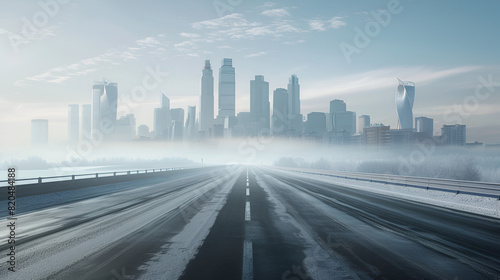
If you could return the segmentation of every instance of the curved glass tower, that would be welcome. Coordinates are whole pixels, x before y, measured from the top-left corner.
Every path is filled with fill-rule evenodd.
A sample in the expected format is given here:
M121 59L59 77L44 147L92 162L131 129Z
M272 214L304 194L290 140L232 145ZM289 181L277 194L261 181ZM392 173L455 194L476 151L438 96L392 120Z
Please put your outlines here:
M413 129L413 115L412 111L414 102L415 94L415 83L408 81L402 81L398 78L399 84L396 93L396 104L398 115L398 129Z

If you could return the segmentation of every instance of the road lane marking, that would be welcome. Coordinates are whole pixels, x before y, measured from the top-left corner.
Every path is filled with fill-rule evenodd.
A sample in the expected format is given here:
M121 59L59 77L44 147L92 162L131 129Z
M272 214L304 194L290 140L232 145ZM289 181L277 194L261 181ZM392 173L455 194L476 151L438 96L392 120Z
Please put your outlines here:
M253 248L252 241L245 240L244 243L243 259L243 263L242 280L253 280Z
M245 211L245 221L249 221L251 220L250 209L250 202L248 201L246 202Z
M247 182L246 186L248 187L249 186L249 182Z
M250 195L250 191L247 187L246 191L246 195L249 196Z

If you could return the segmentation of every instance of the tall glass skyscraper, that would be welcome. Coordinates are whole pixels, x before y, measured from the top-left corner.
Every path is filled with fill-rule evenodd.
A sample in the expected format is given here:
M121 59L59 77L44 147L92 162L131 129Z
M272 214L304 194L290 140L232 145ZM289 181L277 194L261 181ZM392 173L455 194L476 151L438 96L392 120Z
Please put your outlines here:
M418 117L416 118L415 119L415 128L416 132L418 132L423 133L429 137L432 137L434 133L433 132L434 130L433 119L425 117Z
M79 138L79 105L77 104L72 104L68 106L68 140L70 143L74 143L78 142Z
M185 135L187 140L194 140L196 137L196 106L188 106L186 123L185 124Z
M46 119L35 119L31 120L31 141L32 145L41 145L48 144L48 120Z
M91 104L85 104L81 106L81 139L84 140L90 140L91 136L91 131L92 121L91 123L92 117L91 108Z
M160 139L169 139L171 136L172 119L170 109L170 100L165 94L161 93L161 108L155 108L154 113L154 126L155 138Z
M228 58L224 58L220 69L219 76L219 107L218 118L233 117L235 116L235 69L232 65L232 59Z
M211 67L210 60L205 60L205 66L202 72L201 89L200 107L200 111L199 120L200 126L199 130L204 132L204 134L208 137L210 133L210 130L213 124L214 118L214 83L213 72Z
M117 83L112 83L104 79L103 82L95 82L93 87L92 120L92 135L96 132L103 134L108 134L113 132L115 123L117 119L117 100L118 96L117 91Z
M170 110L170 114L172 119L172 130L171 128L172 134L172 140L178 141L182 141L183 140L184 132L184 109L180 108L173 108Z
M273 105L272 126L272 130L274 135L284 134L288 128L288 93L287 89L281 88L277 88L273 94Z
M289 80L288 89L288 125L290 130L294 131L295 134L302 134L302 116L300 112L300 87L298 77L293 74Z
M370 116L367 115L363 115L358 117L357 129L357 133L359 134L363 134L364 128L369 127L370 125Z
M415 83L408 81L402 81L398 78L399 84L396 93L396 104L398 116L398 128L401 129L409 129L409 130L413 129L413 115L412 111L414 102L415 94Z
M258 129L262 134L262 130L266 130L265 133L268 134L270 129L270 113L269 90L269 83L264 80L264 76L260 75L256 75L254 80L250 80L250 111L252 118L258 125Z
M289 81L288 88L288 104L289 114L293 115L297 115L300 114L300 87L298 78L296 75L292 75Z

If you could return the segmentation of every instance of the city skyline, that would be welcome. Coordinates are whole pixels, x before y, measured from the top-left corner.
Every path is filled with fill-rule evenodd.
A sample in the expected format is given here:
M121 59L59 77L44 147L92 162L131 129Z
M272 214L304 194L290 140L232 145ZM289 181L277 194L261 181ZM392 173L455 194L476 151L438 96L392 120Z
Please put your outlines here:
M93 11L94 17L86 26L80 25L81 20L96 2L61 4L59 11L41 31L40 38L13 46L10 39L16 34L21 35L25 17L31 21L34 13L44 10L37 4L7 3L0 26L1 44L0 55L5 61L1 96L2 126L9 130L16 129L20 139L5 139L6 143L29 145L29 120L39 118L50 118L50 143L63 142L67 136L67 104L88 104L88 84L105 77L120 84L120 92L124 98L151 73L170 73L161 76L162 80L133 110L138 123L154 127L150 112L158 105L157 91L164 91L178 107L199 106L199 80L200 60L209 59L217 70L223 57L231 57L236 67L235 86L235 113L250 111L250 94L248 83L255 75L263 75L269 83L270 92L277 88L287 88L289 76L296 74L301 80L301 114L305 116L312 112L328 112L324 103L337 98L345 100L356 113L369 115L375 121L397 127L397 114L394 107L395 76L418 84L418 94L414 106L414 117L425 116L435 120L434 134L445 124L461 123L467 125L469 139L491 143L500 143L500 125L496 122L500 100L498 93L499 59L495 50L498 40L493 34L496 18L485 16L498 8L498 2L486 1L482 6L462 3L449 6L444 3L432 4L452 9L445 16L436 9L428 9L430 2L399 1L399 13L392 14L390 23L382 26L379 33L370 38L369 44L350 56L351 62L347 61L339 46L343 42L353 45L357 30L377 22L373 11L388 10L389 1L350 3L319 1L314 5L297 1L245 1L220 15L210 2L198 1L196 6L185 3L163 9L166 4L157 1L134 16L140 19L151 18L161 10L172 16L157 16L158 24L141 24L124 34L120 26L128 26L124 16L137 10L136 4L120 3L122 9L112 9L117 2L101 3L109 12ZM423 13L427 21L422 25L413 24ZM411 40L400 40L401 31L411 35ZM180 10L192 11L183 19L177 15ZM83 33L90 27L95 31L91 37ZM445 40L440 37L443 31L450 35ZM481 95L476 95L477 86L482 86ZM451 29L461 30L460 34L449 33ZM214 92L219 93L218 83L214 83ZM91 48L74 48L78 46L89 44ZM218 104L218 94L214 95L214 103ZM470 21L461 21L465 17L473 17ZM118 100L119 107L127 100ZM473 43L481 41L480 47Z
M236 116L219 116L205 120L202 115L196 120L196 106L188 106L187 120L184 119L184 108L170 108L170 99L160 90L160 108L154 109L154 129L150 135L148 125L141 124L137 127L135 114L127 114L118 118L109 117L117 112L118 84L104 79L103 82L94 82L92 94L93 106L82 104L81 140L86 140L88 127L92 121L92 139L119 141L141 140L186 141L269 135L320 140L329 144L348 144L389 145L395 147L402 145L413 145L429 140L439 145L466 145L466 125L459 124L443 125L440 135L434 133L434 119L421 116L413 119L412 113L415 96L415 84L409 81L403 82L398 78L399 84L396 91L396 110L398 114L398 127L390 130L390 126L379 123L371 124L370 116L362 115L356 119L356 112L348 111L346 102L339 99L330 100L329 112L310 112L305 119L300 112L300 87L298 76L292 75L289 80L288 89L278 88L273 92L273 122L271 123L269 84L262 75L256 75L254 80L250 80L250 112L241 112ZM68 134L67 143L75 145L80 138L79 104L70 104L68 114ZM209 60L206 59L201 81L200 105L207 101L207 82L213 80ZM32 145L38 146L37 142L48 144L48 139L40 141L40 133L35 118L32 122ZM224 58L221 67L221 74L225 66L230 68L229 75L234 73L230 58ZM206 131L199 126L203 122L208 123L213 122L213 126ZM45 123L45 138L48 138L48 119ZM476 141L467 145L475 146L484 144ZM227 104L220 103L218 108L227 108ZM91 109L93 113L92 119L89 119Z
M434 133L434 120L423 116L414 118L412 113L415 96L415 86L413 82L397 80L399 84L396 91L396 109L398 116L398 125L396 129L389 130L391 126L380 123L370 124L370 116L362 115L356 119L356 112L348 111L344 100L336 99L330 101L329 112L310 112L306 117L300 114L300 89L299 78L293 74L289 80L288 89L276 88L271 98L269 94L269 84L262 75L255 75L255 79L250 81L250 111L241 113L249 114L250 118L230 115L231 110L236 104L222 102L218 104L218 111L226 115L219 114L215 119L200 114L196 120L196 106L188 106L188 119L184 125L184 108L170 108L170 99L160 90L160 108L154 108L154 125L151 136L145 136L155 140L188 140L228 137L240 118L255 123L251 129L253 133L235 133L236 137L264 135L268 134L305 137L314 136L330 143L344 144L353 143L363 143L366 139L363 132L364 128L386 128L388 137L396 139L395 143L407 143L424 139L418 133L424 133L427 137L452 135L452 140L446 139L445 144L466 145L466 124L445 124L440 129L441 135ZM79 139L86 140L88 123L92 122L92 138L118 140L128 140L145 137L135 131L138 129L134 113L117 117L118 84L103 78L102 82L94 81L92 96L92 105L82 104L81 136L80 137L79 104L69 104L67 143L76 143ZM205 60L205 64L201 80L200 107L209 105L213 76L209 60ZM220 83L226 80L230 84L228 97L233 98L235 93L233 89L235 68L233 67L231 58L223 58L220 70ZM460 137L450 133L450 128L458 127L462 129ZM218 125L222 125L230 133L216 132ZM40 138L33 131L33 122L39 120L33 119L31 139ZM270 99L273 99L273 110L278 110L277 114L270 111ZM415 138L410 135L403 136L405 131L417 133ZM212 123L213 127L202 128L201 123ZM272 116L278 128L273 127L271 120ZM355 135L362 135L364 140L358 140ZM89 119L90 110L92 110L92 120ZM144 123L138 126L149 128ZM400 137L409 138L401 142ZM44 129L48 132L48 123ZM228 118L233 120L227 123Z

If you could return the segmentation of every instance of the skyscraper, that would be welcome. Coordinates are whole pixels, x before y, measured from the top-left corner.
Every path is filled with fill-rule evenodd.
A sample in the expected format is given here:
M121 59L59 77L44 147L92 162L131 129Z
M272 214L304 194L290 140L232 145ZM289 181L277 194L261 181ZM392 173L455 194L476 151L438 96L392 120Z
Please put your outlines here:
M35 119L31 120L31 141L32 145L41 145L48 144L48 120L46 119Z
M399 84L396 93L396 104L398 116L398 129L406 129L413 130L413 115L412 111L414 102L415 94L415 83L407 81L402 81L398 78Z
M171 132L172 120L170 110L170 101L165 94L161 93L161 108L155 108L154 113L154 126L155 138L160 139L169 139L171 136Z
M115 128L113 132L110 136L111 139L115 141L129 141L134 139L136 135L136 120L134 114L128 114L124 116L121 116L115 123Z
M228 58L224 58L222 62L222 66L220 67L219 78L219 107L218 118L235 117L235 69L232 65L232 59Z
M203 131L206 136L208 137L210 133L210 130L213 124L214 118L214 85L213 72L211 68L210 60L205 60L205 66L202 72L201 88L200 109L200 114L199 118L200 126L200 131Z
M443 143L443 144L450 145L465 145L466 141L466 126L464 125L454 124L456 125L443 125L442 129L441 130L441 135Z
M107 134L111 133L114 129L115 122L117 118L117 97L118 99L117 83L112 83L104 79L103 82L95 82L93 87L92 118L92 134L97 133L103 134Z
M345 132L349 135L352 135L356 133L356 112L346 111L346 104L343 100L335 99L330 102L330 114L332 118L332 132Z
M289 80L288 89L288 112L289 126L290 130L294 131L299 134L302 132L302 116L300 112L300 87L298 77L293 74Z
M188 110L187 117L185 125L185 133L186 137L184 137L188 140L194 140L196 137L196 126L195 128L196 122L196 106L188 106Z
M348 111L344 111L342 112L338 112L333 115L333 131L336 132L346 132L349 134L347 135L352 135L356 133L356 113L354 112Z
M70 143L74 143L78 142L79 138L79 105L77 104L72 104L68 106L68 140Z
M288 125L288 93L286 89L282 88L277 88L273 94L273 105L272 126L272 130L275 135L283 134L286 132Z
M252 118L258 125L258 129L260 133L269 134L270 130L270 113L269 90L269 83L264 80L264 76L260 75L256 75L254 80L250 80L250 111Z
M84 140L90 140L91 138L91 129L92 121L91 123L92 118L91 109L91 105L89 104L85 104L81 106L81 139Z
M415 126L416 132L420 132L423 133L429 137L432 137L433 135L433 119L425 117L418 117L416 118L415 119Z
M326 115L325 113L317 112L312 112L307 115L306 129L306 133L317 137L322 136L326 131Z
M359 134L363 134L364 128L369 127L370 125L370 116L367 115L363 115L358 117L357 129L357 133Z
M170 110L170 112L172 120L172 140L178 141L182 141L183 140L184 128L184 109L180 108L174 108Z
M390 141L389 135L388 134L390 130L390 126L386 126L382 124L375 124L364 128L363 137L363 142L368 145L376 145L378 146L383 145L387 145Z
M149 127L147 125L141 124L143 125L139 125L137 129L137 136L144 139L148 138L150 133L149 132Z
M345 112L346 110L346 104L343 100L335 99L331 101L330 102L330 113L332 116L333 118L333 114L337 112Z

